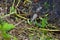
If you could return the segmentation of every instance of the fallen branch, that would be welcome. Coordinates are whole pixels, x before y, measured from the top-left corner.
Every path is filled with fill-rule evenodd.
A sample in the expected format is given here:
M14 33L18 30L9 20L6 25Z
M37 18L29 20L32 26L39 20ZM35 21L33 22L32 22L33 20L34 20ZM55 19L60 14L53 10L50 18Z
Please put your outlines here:
M39 30L51 32L60 32L60 30L53 30L47 29L39 28ZM30 30L36 30L38 29L32 28L27 28Z
M17 14L15 15L25 20L29 20L29 19Z
M52 30L48 29L38 28L41 30L53 32L58 32L56 31L60 32L60 30Z

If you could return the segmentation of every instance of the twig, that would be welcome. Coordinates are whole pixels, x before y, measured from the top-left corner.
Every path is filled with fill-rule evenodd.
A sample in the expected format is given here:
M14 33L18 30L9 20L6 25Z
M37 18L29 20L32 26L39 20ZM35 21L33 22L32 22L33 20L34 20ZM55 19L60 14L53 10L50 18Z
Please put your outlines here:
M15 15L25 20L29 20L29 19L17 14Z
M5 18L7 22L12 23L6 18Z
M41 30L53 32L58 32L56 31L60 32L60 30L52 30L48 29L38 28Z
M16 12L13 12L4 16L1 16L0 18L4 18L11 15L15 13Z
M39 30L51 32L60 32L60 30L51 30L49 29L39 28ZM31 28L27 28L30 30L36 30L38 29Z
M14 25L17 26L21 23L25 21L26 20L22 20L22 21Z
M19 0L16 6L16 8L17 8L21 0Z

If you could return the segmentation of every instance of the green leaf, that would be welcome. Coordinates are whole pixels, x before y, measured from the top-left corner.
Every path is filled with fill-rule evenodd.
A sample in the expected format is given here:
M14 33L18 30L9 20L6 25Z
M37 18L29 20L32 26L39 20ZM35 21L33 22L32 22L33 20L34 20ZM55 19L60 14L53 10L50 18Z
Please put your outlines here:
M13 12L15 8L13 7L15 6L11 6L10 8L10 12Z
M41 27L41 24L39 23L35 20L34 24L37 26Z
M12 5L10 8L10 13L12 13L12 12L16 13L16 10L14 6Z
M15 36L13 40L18 40Z
M28 20L27 21L29 25L32 25L32 22Z
M1 29L1 24L0 26L0 31Z
M4 24L2 30L7 31L8 31L14 28L15 26L11 24L5 23Z
M7 39L11 38L11 35L7 34L4 30L2 33L3 38Z
M0 31L2 31L2 25L0 25Z
M50 5L49 6L48 2L45 2L44 5L46 9L48 9Z
M41 26L42 27L44 27L42 28L46 27L46 26L48 23L46 18L42 18L41 21L42 19Z

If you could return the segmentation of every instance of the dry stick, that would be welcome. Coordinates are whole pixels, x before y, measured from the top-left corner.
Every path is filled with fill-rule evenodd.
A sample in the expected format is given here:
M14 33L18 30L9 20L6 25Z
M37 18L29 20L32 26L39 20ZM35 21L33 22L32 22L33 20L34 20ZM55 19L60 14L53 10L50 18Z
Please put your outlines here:
M21 0L19 0L16 6L16 9L18 7Z
M14 25L17 26L21 23L25 21L26 20L22 20L22 21Z
M0 18L4 18L11 15L15 13L16 12L13 12L4 16L1 16Z
M60 32L60 30L53 30L47 29L39 28L39 30L51 32ZM37 29L29 28L27 29L31 30L35 30Z
M8 23L12 23L6 18L5 18Z
M17 14L15 15L25 20L29 20L29 19Z
M56 31L60 32L60 30L52 30L48 29L38 28L41 30L53 32L58 32Z

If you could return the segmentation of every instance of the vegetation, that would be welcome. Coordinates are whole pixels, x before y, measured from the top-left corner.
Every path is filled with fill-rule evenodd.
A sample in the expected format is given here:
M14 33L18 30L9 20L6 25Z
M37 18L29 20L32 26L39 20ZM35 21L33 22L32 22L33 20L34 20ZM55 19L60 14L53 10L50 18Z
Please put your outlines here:
M60 30L58 29L59 27L56 27L54 24L48 22L49 19L48 17L49 17L49 11L48 12L45 12L45 14L43 14L43 12L42 13L43 15L39 14L39 16L34 21L31 21L31 18L27 16L31 16L32 17L31 15L33 15L32 10L34 11L32 7L32 4L35 4L31 0L24 0L22 1L22 0L15 0L12 2L12 5L9 7L10 8L7 14L3 16L2 15L0 16L0 32L1 32L0 34L1 34L2 40L59 40L59 39L53 37L54 32L60 32ZM45 2L43 4L45 9L46 8L48 11L49 7L51 6L48 4L48 2ZM38 14L40 12L36 13L35 11L34 13ZM11 35L10 34L9 32L13 33ZM25 10L27 10L28 9L28 12L26 11ZM30 5L27 7L27 5ZM17 4L16 1L17 1ZM22 3L22 6L21 3ZM20 7L21 6L21 8ZM43 9L44 10L44 9ZM23 11L24 10L24 11ZM6 19L7 18L7 19ZM11 31L12 31L12 32Z
M9 31L15 27L15 26L6 22L1 19L0 20L0 29L2 36L4 39L5 40L9 40L7 39L11 40L12 39L9 39L13 37L7 33ZM14 39L12 40L17 40L14 36Z

